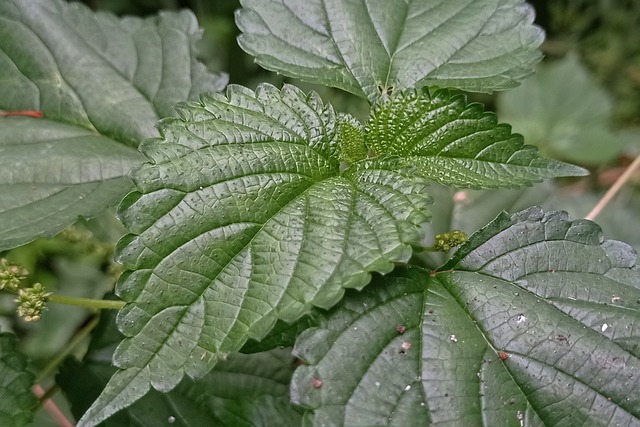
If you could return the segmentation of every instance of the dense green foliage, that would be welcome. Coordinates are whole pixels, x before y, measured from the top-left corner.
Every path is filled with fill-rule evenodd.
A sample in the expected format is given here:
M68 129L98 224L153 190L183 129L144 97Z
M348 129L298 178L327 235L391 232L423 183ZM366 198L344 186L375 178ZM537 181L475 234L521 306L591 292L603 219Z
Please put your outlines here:
M0 4L0 85L0 131L0 219L7 225L0 234L0 249L15 248L0 266L0 287L18 294L18 312L28 320L40 320L45 302L69 302L37 274L38 260L21 246L43 236L52 236L81 217L98 217L67 230L53 241L77 247L102 274L84 279L92 288L82 296L100 296L109 288L108 271L116 270L115 296L81 302L90 308L119 308L117 316L104 313L81 328L80 338L92 334L89 349L63 362L56 379L81 425L196 425L213 422L222 425L514 425L630 425L640 422L640 273L633 248L623 242L605 239L597 224L524 204L519 212L497 214L500 207L513 208L502 192L452 193L454 189L520 189L550 178L584 176L586 169L539 155L535 141L548 156L590 165L621 153L623 143L610 150L581 152L577 140L611 138L608 99L583 72L564 91L589 91L591 110L559 104L557 113L544 103L556 96L552 84L580 67L575 59L546 72L500 100L499 106L531 142L460 91L491 92L519 85L541 58L542 30L533 24L533 9L522 0L434 0L350 2L327 0L244 0L235 16L241 33L237 42L265 68L313 84L338 88L360 97L368 112L340 108L342 98L319 86L310 91L300 80L278 86L261 82L253 89L227 82L226 75L209 72L197 58L198 25L192 12L166 12L146 18L118 18L59 0L10 0ZM33 417L32 376L23 363L13 335L2 335L0 354L7 376L0 416L24 426ZM471 204L460 232L451 211L475 195L492 205L474 214ZM119 239L114 256L120 267L108 267L112 249L95 241ZM61 359L42 368L38 382L51 377ZM65 333L87 315L83 310L65 328L53 327ZM67 266L67 277L81 282L82 272ZM577 112L553 122L565 108ZM118 225L109 209L117 206Z

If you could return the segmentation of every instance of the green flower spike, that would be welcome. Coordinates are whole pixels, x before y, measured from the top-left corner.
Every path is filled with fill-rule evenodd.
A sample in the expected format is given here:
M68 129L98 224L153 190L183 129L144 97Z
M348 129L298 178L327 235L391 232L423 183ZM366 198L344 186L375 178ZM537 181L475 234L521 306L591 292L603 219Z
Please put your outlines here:
M15 291L19 288L20 282L28 275L28 271L23 267L17 264L11 263L5 258L0 258L0 289L6 288L10 290Z
M52 294L45 292L43 285L39 283L35 283L31 288L21 289L19 290L17 302L18 304L18 314L26 321L31 322L40 320L41 314L45 307L47 297Z

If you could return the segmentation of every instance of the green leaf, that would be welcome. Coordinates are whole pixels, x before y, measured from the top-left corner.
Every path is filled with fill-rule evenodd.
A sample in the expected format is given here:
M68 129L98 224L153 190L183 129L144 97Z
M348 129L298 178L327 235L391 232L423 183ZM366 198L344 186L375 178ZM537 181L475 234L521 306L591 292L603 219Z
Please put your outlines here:
M16 337L9 333L0 333L0 425L10 427L27 426L33 419L33 411L37 404L37 400L31 390L35 380L35 376L27 370L27 358L16 350Z
M241 0L243 8L237 12L236 23L243 33L238 38L241 47L256 58L257 62L267 69L307 81L340 88L373 101L381 95L404 89L428 85L449 86L471 91L489 92L514 86L532 71L532 66L542 58L537 49L543 40L543 32L533 24L533 10L523 0L482 0L453 2L446 0L419 1L379 0L348 2L333 0L290 1L280 0Z
M309 425L485 425L508 426L535 425L571 426L578 425L637 425L640 421L640 278L635 252L624 243L604 240L598 226L586 220L570 221L565 213L530 209L510 216L503 214L471 237L441 269L431 272L416 268L396 269L392 275L378 278L361 293L350 293L332 310L320 327L301 334L293 351L307 363L297 369L292 380L292 399L311 410Z
M611 98L582 64L575 55L569 55L563 59L540 67L536 75L524 82L522 86L499 96L498 101L499 116L511 124L515 130L522 133L528 142L537 145L546 156L584 164L598 165L613 160L624 148L625 138L613 132L613 107Z
M78 216L90 217L117 203L133 187L127 173L144 160L135 148L142 140L158 135L155 126L159 118L173 115L172 106L178 102L196 98L203 92L222 90L227 78L210 73L195 59L195 44L200 36L195 17L190 12L166 13L145 19L131 18L120 19L108 14L96 14L80 3L67 4L59 0L8 0L0 5L0 110L13 111L34 110L43 113L43 119L28 117L0 117L0 212L0 250L22 245L40 236L50 236L77 220Z
M196 382L186 379L169 393L151 392L134 404L102 423L103 427L128 425L137 426L158 426L162 425L183 426L209 425L224 426L269 426L273 425L294 426L302 424L300 411L291 405L289 395L289 383L294 367L290 349L278 349L273 351L251 355L231 354L203 378ZM103 316L98 331L93 337L89 351L81 363L69 357L62 366L56 379L72 405L72 412L78 418L84 413L117 369L110 362L113 350L122 337L115 327L114 316Z
M497 123L495 114L484 111L482 105L477 103L467 104L464 95L452 93L443 89L432 92L425 89L421 91L406 91L390 97L384 97L375 105L365 128L365 142L374 154L401 157L390 159L397 167L408 167L427 178L446 185L471 188L521 187L550 177L583 175L587 172L582 168L556 161L539 157L534 146L524 145L522 135L511 133L511 126Z
M129 270L122 275L116 291L128 304L119 314L118 325L126 336L113 358L120 369L80 424L94 425L141 396L152 386L164 392L174 388L185 374L197 378L210 370L222 354L238 351L249 338L260 339L270 331L278 319L293 322L315 306L327 308L339 301L346 288L362 288L370 281L370 272L390 272L396 263L409 261L412 245L420 241L419 224L428 218L425 209L430 200L425 191L427 182L406 172L377 167L375 162L340 175L338 156L338 124L332 107L323 105L317 94L306 95L291 85L281 91L269 85L260 85L256 91L230 85L226 96L216 94L180 108L180 119L167 119L161 123L162 139L151 140L140 147L152 163L143 165L134 175L138 191L124 198L120 218L131 233L120 242L118 259Z

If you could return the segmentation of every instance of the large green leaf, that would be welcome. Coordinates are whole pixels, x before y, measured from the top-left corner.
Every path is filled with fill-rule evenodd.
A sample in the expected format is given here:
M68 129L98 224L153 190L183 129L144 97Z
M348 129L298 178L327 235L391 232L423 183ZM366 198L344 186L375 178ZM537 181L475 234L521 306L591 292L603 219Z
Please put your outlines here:
M409 90L394 96L382 98L374 107L365 130L364 141L378 155L402 156L401 160L395 159L390 160L398 167L407 167L431 180L452 186L471 188L512 188L525 186L543 179L559 176L583 175L587 173L584 169L564 163L539 157L535 146L525 145L521 135L511 133L511 126L504 124L498 124L495 114L484 111L482 105L477 103L467 104L464 94L453 94L447 90L437 90L432 93L426 89L419 91Z
M40 111L44 118L22 117L0 117L0 219L3 226L0 235L0 250L24 244L39 236L51 236L81 216L89 217L118 202L132 187L127 172L144 160L135 148L142 140L158 135L155 125L158 119L175 114L171 107L178 102L198 97L203 92L222 90L226 77L209 73L195 58L195 44L200 35L195 18L190 12L168 13L146 19L130 18L119 19L109 14L96 14L80 3L66 4L60 0L8 0L0 3L0 110L14 111L31 110Z
M101 426L125 426L154 427L163 425L180 426L208 426L249 427L282 425L292 427L301 424L300 410L291 405L289 395L289 382L295 366L289 349L277 349L272 351L250 355L231 354L204 377L197 381L185 379L170 393L151 392L134 404L105 421ZM114 316L103 316L97 332L92 338L90 349L81 363L69 357L61 368L56 380L70 401L73 414L79 418L97 397L117 368L111 365L111 355L116 345L122 338L115 327Z
M256 58L258 63L268 69L304 80L340 88L371 100L391 91L428 85L450 86L472 91L488 92L514 86L532 71L532 66L542 58L537 49L543 39L543 32L532 24L533 10L523 0L364 0L347 2L339 0L241 0L242 8L237 14L237 24L243 33L239 38L240 46Z
M33 411L37 405L37 400L31 391L35 378L33 374L27 370L26 356L17 352L16 347L16 338L13 334L3 333L0 336L0 425L10 427L19 427L28 425L33 419Z
M626 142L624 137L613 132L613 107L611 97L580 62L575 55L568 55L566 58L540 67L536 75L524 82L520 87L500 95L498 99L499 116L510 123L517 132L521 132L529 143L537 145L544 155L584 164L598 165L614 159L622 150Z
M340 174L338 124L332 107L323 105L316 94L306 95L290 85L281 91L269 85L260 85L256 92L232 85L225 96L215 95L180 108L181 119L166 119L161 126L164 139L151 140L140 147L153 163L144 165L133 175L139 191L126 197L121 208L121 219L131 233L119 243L119 259L129 271L122 275L117 288L120 297L129 303L120 313L118 323L126 337L113 358L119 368L102 395L81 421L81 425L93 425L142 396L152 387L165 392L176 386L185 373L194 378L207 373L223 353L238 351L249 338L261 339L279 319L293 322L314 306L329 307L341 299L345 288L362 288L370 281L370 271L390 272L396 262L408 262L412 245L420 242L419 224L428 218L425 208L429 201L425 180L406 171L384 170L372 162Z
M430 272L417 268L397 269L392 275L378 278L361 293L349 293L318 328L305 331L299 338L293 351L307 363L297 369L292 380L292 398L309 409L310 425L487 425L506 426L539 425L567 426L584 425L639 425L640 419L640 274L634 251L624 243L604 240L598 226L585 220L570 221L565 213L530 209L510 216L503 214L473 236L440 270Z

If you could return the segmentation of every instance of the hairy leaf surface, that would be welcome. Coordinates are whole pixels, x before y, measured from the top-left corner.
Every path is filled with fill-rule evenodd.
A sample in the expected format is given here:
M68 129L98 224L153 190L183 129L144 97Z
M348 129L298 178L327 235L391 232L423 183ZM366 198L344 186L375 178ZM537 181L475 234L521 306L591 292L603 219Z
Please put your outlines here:
M449 86L471 91L489 92L514 86L532 71L532 66L542 58L537 49L543 39L543 32L533 24L533 10L522 0L467 0L454 2L447 0L362 0L358 1L324 0L297 1L289 0L243 0L236 21L243 33L239 38L240 46L257 59L258 63L268 69L297 78L343 89L372 101L380 96L396 90L430 85Z
M545 178L587 174L584 169L565 163L539 157L535 146L525 145L521 135L511 133L511 127L506 124L498 124L495 114L484 111L482 105L477 103L467 104L463 94L453 94L447 90L437 90L432 93L425 89L420 91L406 91L390 97L383 98L374 106L365 130L365 142L375 155L394 156L389 160L397 167L411 168L415 173L445 185L469 188L512 188L526 186Z
M139 191L126 197L121 208L121 218L131 233L119 243L119 259L129 271L123 274L116 290L128 304L119 314L118 325L126 337L114 355L114 362L120 369L80 424L93 425L146 393L151 387L164 392L175 387L185 374L195 378L207 373L223 353L238 351L249 338L260 339L271 330L277 320L294 321L315 306L329 308L341 299L345 288L362 288L370 281L370 272L391 272L395 262L408 262L412 245L420 241L419 224L428 218L425 209L430 197L425 193L426 181L405 171L394 171L372 163L340 175L338 122L331 106L325 106L315 94L306 95L291 85L281 90L263 84L255 91L232 85L225 96L218 94L181 107L179 119L166 119L160 127L164 138L150 141L140 147L152 162L143 166L133 175Z
M102 13L96 14L80 3L67 4L59 0L8 0L0 3L0 111L40 111L44 118L0 116L0 222L4 225L0 234L0 250L24 244L40 236L51 236L82 216L89 217L118 202L132 187L127 172L144 160L136 149L141 140L158 135L155 125L159 118L173 115L172 105L198 96L204 92L221 90L226 82L226 77L209 73L195 58L195 44L200 35L195 18L190 12L168 13L145 19L121 18Z
M33 421L33 410L38 401L30 390L35 380L35 376L27 370L27 357L16 350L16 337L9 333L1 333L0 338L0 397L0 425L11 427L18 427L25 426Z
M506 426L537 425L571 426L578 425L637 425L640 421L640 277L635 252L622 242L604 240L598 226L586 220L570 221L564 212L546 212L533 208L510 216L503 214L470 238L445 265L433 273L417 268L397 269L391 276L379 277L361 293L349 293L318 328L307 330L298 338L294 352L307 363L295 371L292 383L292 399L311 410L311 425L502 425Z

